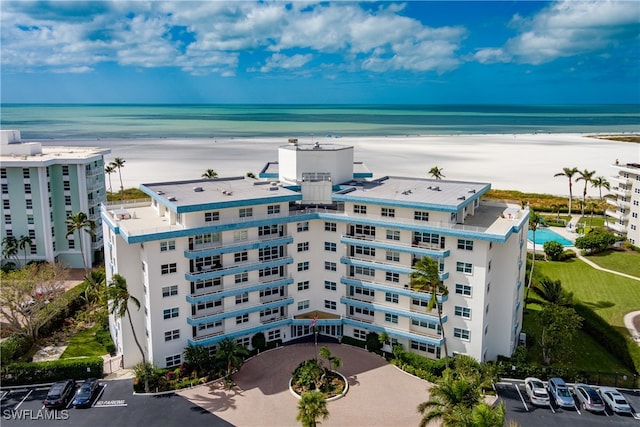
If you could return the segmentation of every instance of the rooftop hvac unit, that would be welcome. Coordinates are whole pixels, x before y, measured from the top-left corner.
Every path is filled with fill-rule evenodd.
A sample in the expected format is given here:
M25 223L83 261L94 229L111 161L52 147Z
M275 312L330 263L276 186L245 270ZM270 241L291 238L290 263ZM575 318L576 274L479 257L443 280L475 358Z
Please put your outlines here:
M202 192L204 191L203 187L197 186L198 187L193 187L193 191L196 192Z
M168 201L173 201L171 202L177 201L176 197L172 196L168 198Z

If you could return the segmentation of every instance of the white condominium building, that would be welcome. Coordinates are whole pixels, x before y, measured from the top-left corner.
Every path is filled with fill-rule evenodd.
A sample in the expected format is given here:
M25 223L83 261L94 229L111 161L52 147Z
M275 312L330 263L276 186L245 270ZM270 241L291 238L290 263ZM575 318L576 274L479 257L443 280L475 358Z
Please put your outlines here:
M85 248L86 265L92 265L94 260L100 259L103 246L100 207L106 200L103 157L111 151L103 148L44 146L38 142L22 142L20 132L13 130L1 130L0 135L1 142L0 167L0 177L2 201L1 235L3 243L8 236L18 239L24 236L31 239L31 244L23 246L26 251L26 260L43 260L63 263L69 267L80 268L84 266L81 248ZM68 230L65 222L68 216L81 211L97 223L95 238L84 232L66 236ZM23 250L19 249L18 259L23 262Z
M629 242L636 246L640 246L640 222L638 218L640 211L640 163L633 163L621 164L617 163L611 166L617 171L617 175L610 177L612 185L610 192L616 198L606 198L611 207L605 211L607 227L619 235L627 238Z
M267 341L288 341L311 335L312 318L322 335L338 338L347 336L363 340L369 332L386 333L392 342L430 358L443 358L443 339L436 310L426 311L431 294L412 290L408 283L413 264L422 257L431 257L439 262L441 279L450 293L437 297L442 303L444 330L449 353L467 353L482 362L513 353L521 327L528 211L513 205L481 203L480 197L491 187L486 183L385 176L375 179L363 164L353 161L353 147L333 144L302 145L291 139L290 144L279 148L278 161L267 163L258 180L242 177L147 184L140 187L152 200L134 205L104 205L102 211L105 240L105 263L109 279L116 273L126 277L130 293L142 302L141 310L131 309L135 331L150 361L162 368L181 364L185 347L189 344L213 349L222 340L229 337L250 348L253 335L263 333ZM118 351L123 353L126 367L142 360L126 319L111 319L111 329Z

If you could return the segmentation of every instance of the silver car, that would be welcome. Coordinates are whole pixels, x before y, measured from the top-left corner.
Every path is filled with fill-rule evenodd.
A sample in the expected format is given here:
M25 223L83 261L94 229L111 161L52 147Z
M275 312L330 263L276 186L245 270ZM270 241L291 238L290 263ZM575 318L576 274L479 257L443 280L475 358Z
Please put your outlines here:
M610 387L600 387L599 392L602 398L606 403L613 411L617 413L621 413L632 414L632 410L631 407L624 396L620 392L614 388Z
M576 383L574 386L575 395L582 406L586 410L594 412L601 412L605 411L605 405L603 400L596 390L586 384Z
M549 379L548 384L548 389L550 394L554 399L556 403L559 407L571 408L575 408L575 402L573 397L568 387L563 379L557 377Z

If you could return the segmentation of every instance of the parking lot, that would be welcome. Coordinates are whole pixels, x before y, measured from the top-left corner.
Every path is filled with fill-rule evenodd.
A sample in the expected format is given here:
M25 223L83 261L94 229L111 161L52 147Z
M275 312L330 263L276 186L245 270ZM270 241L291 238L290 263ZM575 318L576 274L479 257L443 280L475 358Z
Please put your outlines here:
M46 425L63 426L67 425L80 426L133 426L144 420L146 425L178 425L226 427L232 426L225 421L183 398L174 394L158 396L137 396L132 394L132 380L100 381L100 386L89 408L79 409L68 406L55 410L44 409L43 401L47 394L48 386L23 388L0 391L1 426L41 426Z
M600 426L604 425L621 426L640 426L640 417L615 414L608 407L604 413L592 413L582 409L576 400L576 407L572 409L559 408L553 401L550 407L539 407L532 405L526 393L523 381L503 381L495 385L499 398L506 404L506 421L516 421L520 427L543 426L547 427L584 426ZM640 410L640 393L621 390L636 413Z

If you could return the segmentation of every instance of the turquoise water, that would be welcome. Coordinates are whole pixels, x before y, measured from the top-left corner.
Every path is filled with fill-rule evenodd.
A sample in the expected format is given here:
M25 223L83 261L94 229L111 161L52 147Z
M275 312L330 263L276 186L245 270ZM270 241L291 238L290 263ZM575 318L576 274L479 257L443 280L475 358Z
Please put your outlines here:
M4 129L19 129L25 139L100 139L116 138L239 137L302 135L362 136L373 135L497 134L536 133L640 132L640 105L378 105L89 105L1 104L0 127Z
M537 228L535 235L535 244L542 245L548 241L556 241L560 243L564 246L573 246L574 243L563 237L551 230L546 228ZM529 229L528 234L528 240L533 242L533 231Z

